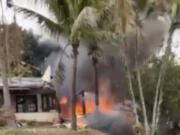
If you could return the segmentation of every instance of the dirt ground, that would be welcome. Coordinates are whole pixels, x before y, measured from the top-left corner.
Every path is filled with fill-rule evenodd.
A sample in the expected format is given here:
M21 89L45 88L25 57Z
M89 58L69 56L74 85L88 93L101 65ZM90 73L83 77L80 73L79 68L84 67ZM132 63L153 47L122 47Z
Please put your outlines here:
M0 129L0 135L108 135L95 130L87 129L82 130L78 131L77 132L66 129L59 129L51 128L41 129L37 129L33 128L35 129L7 129L9 130L4 129Z

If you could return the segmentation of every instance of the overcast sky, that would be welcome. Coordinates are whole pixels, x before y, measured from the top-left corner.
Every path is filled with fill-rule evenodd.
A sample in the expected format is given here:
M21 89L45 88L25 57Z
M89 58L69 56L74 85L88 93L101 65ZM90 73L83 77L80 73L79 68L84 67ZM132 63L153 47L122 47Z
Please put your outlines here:
M37 22L37 20L33 18L24 18L26 17L22 14L18 13L16 13L16 19L18 24L23 28L28 30L32 30L35 34L41 35L45 38L46 38L50 37L46 33ZM34 6L36 5L32 4L31 0L14 0L14 3L19 6L27 8L35 11L49 18L53 19L51 14L51 16L50 16L47 9L43 5L39 6ZM10 9L5 6L6 4L6 0L3 0L4 4L3 2L4 9L5 19L6 22L11 23L13 21L14 11L13 9ZM38 5L40 5L39 3Z
M16 13L17 23L23 28L28 30L32 30L34 34L42 35L44 40L49 38L49 35L44 31L42 29L38 23L37 24L36 19L29 19L25 18L22 14ZM20 6L30 9L35 10L35 11L40 13L52 19L53 19L53 16L49 14L49 13L46 7L42 5L38 4L40 6L35 6L34 4L30 4L33 2L30 0L14 0L14 3ZM173 42L174 46L173 51L177 55L177 59L180 59L180 31L176 31L173 38ZM14 13L13 9L7 9L5 6L6 0L3 0L4 4L3 2L4 7L5 19L6 22L11 23L13 20Z

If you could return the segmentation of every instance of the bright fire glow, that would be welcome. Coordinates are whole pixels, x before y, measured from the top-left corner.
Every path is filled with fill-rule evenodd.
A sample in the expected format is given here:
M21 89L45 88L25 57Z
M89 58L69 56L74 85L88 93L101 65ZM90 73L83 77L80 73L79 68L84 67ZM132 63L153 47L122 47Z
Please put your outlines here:
M61 105L64 105L68 103L68 101L66 97L61 97L60 102Z
M115 106L117 107L115 103L113 101L111 97L111 100L110 100L104 96L99 98L99 109L100 111L108 114L111 114L116 111L114 111ZM82 122L83 116L83 107L81 101L82 100L78 100L75 107L76 109L76 115L78 119L77 121L77 125L79 129L82 129L86 127L87 125L87 123L83 121ZM66 97L62 97L59 102L61 103L61 116L64 118L70 118L71 116L71 109L69 101ZM95 106L94 95L90 93L87 93L85 103L86 114L92 114L95 110ZM127 119L129 124L131 124L135 121L133 112L130 110L129 110L130 108L126 106L122 106L121 110L123 110L127 112L128 119Z
M104 113L113 114L118 111L113 110L117 107L117 105L114 98L109 91L111 85L110 84L110 80L105 78L104 78L100 80L99 91L99 96L100 94L99 101L99 110ZM75 108L76 108L75 112L76 112L77 119L78 117L77 124L78 128L84 128L87 126L86 122L85 122L80 119L83 119L83 107L81 99L85 98L85 104L86 114L91 114L95 111L96 107L95 105L95 101L94 97L95 97L94 93L85 91L87 92L84 93L85 96L84 97L80 97L83 95L78 95L78 99ZM61 116L64 118L70 118L71 112L70 102L69 101L67 97L60 97L62 98L58 101L61 105ZM128 116L128 122L131 124L135 121L133 112L131 110L127 110L127 106L124 106L124 104L122 110L124 110L127 112ZM119 109L121 109L120 107Z
M70 117L70 106L66 104L68 104L68 101L66 97L62 97L60 101L60 102L62 106L61 110L62 112L62 116L65 117ZM107 113L111 111L113 107L113 105L114 104L108 103L106 99L100 98L99 101L99 109L104 112L108 112ZM86 114L90 114L94 112L95 108L95 106L94 101L86 100L85 103ZM76 104L76 114L78 118L83 116L83 110L82 105L80 102Z

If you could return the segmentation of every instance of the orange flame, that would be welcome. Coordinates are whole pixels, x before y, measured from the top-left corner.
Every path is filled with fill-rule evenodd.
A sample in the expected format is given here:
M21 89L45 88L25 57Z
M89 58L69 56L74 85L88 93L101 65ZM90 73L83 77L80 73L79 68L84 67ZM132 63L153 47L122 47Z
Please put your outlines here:
M68 101L66 97L61 97L60 102L61 105L64 105L68 103Z
M107 112L105 113L111 112L111 111L113 108L113 103L108 100L104 97L100 97L99 100L99 109L103 112ZM87 99L85 100L85 104L86 114L92 114L95 110L94 95L90 93L88 94L87 92L88 96L87 94ZM61 110L62 108L61 113L62 117L70 117L70 111L71 113L70 107L68 101L68 100L65 96L61 97L60 101L59 101L61 105ZM82 117L83 115L83 108L81 102L76 103L76 107L75 105L76 111L75 110L77 117Z
M110 112L112 110L113 106L114 105L110 102L108 102L104 99L100 99L100 103L99 107L101 111L106 112Z
M87 101L85 102L86 114L94 113L93 112L95 109L95 107L93 103L89 101ZM83 114L82 104L78 103L76 105L76 115L79 117L81 117Z

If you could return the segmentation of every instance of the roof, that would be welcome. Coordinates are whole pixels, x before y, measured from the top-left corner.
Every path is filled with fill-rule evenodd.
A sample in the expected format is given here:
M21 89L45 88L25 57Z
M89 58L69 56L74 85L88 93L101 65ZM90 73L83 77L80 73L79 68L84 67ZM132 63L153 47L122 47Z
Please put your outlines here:
M51 82L51 68L52 67L48 66L44 73L44 74L41 79L42 79L42 81L49 83Z
M44 80L43 82L41 78L29 77L25 77L21 78L13 77L15 78L10 78L9 81L9 87L12 88L16 89L17 88L24 88L22 89L27 88L39 88L44 86ZM2 80L0 77L0 88L1 88L3 87Z

